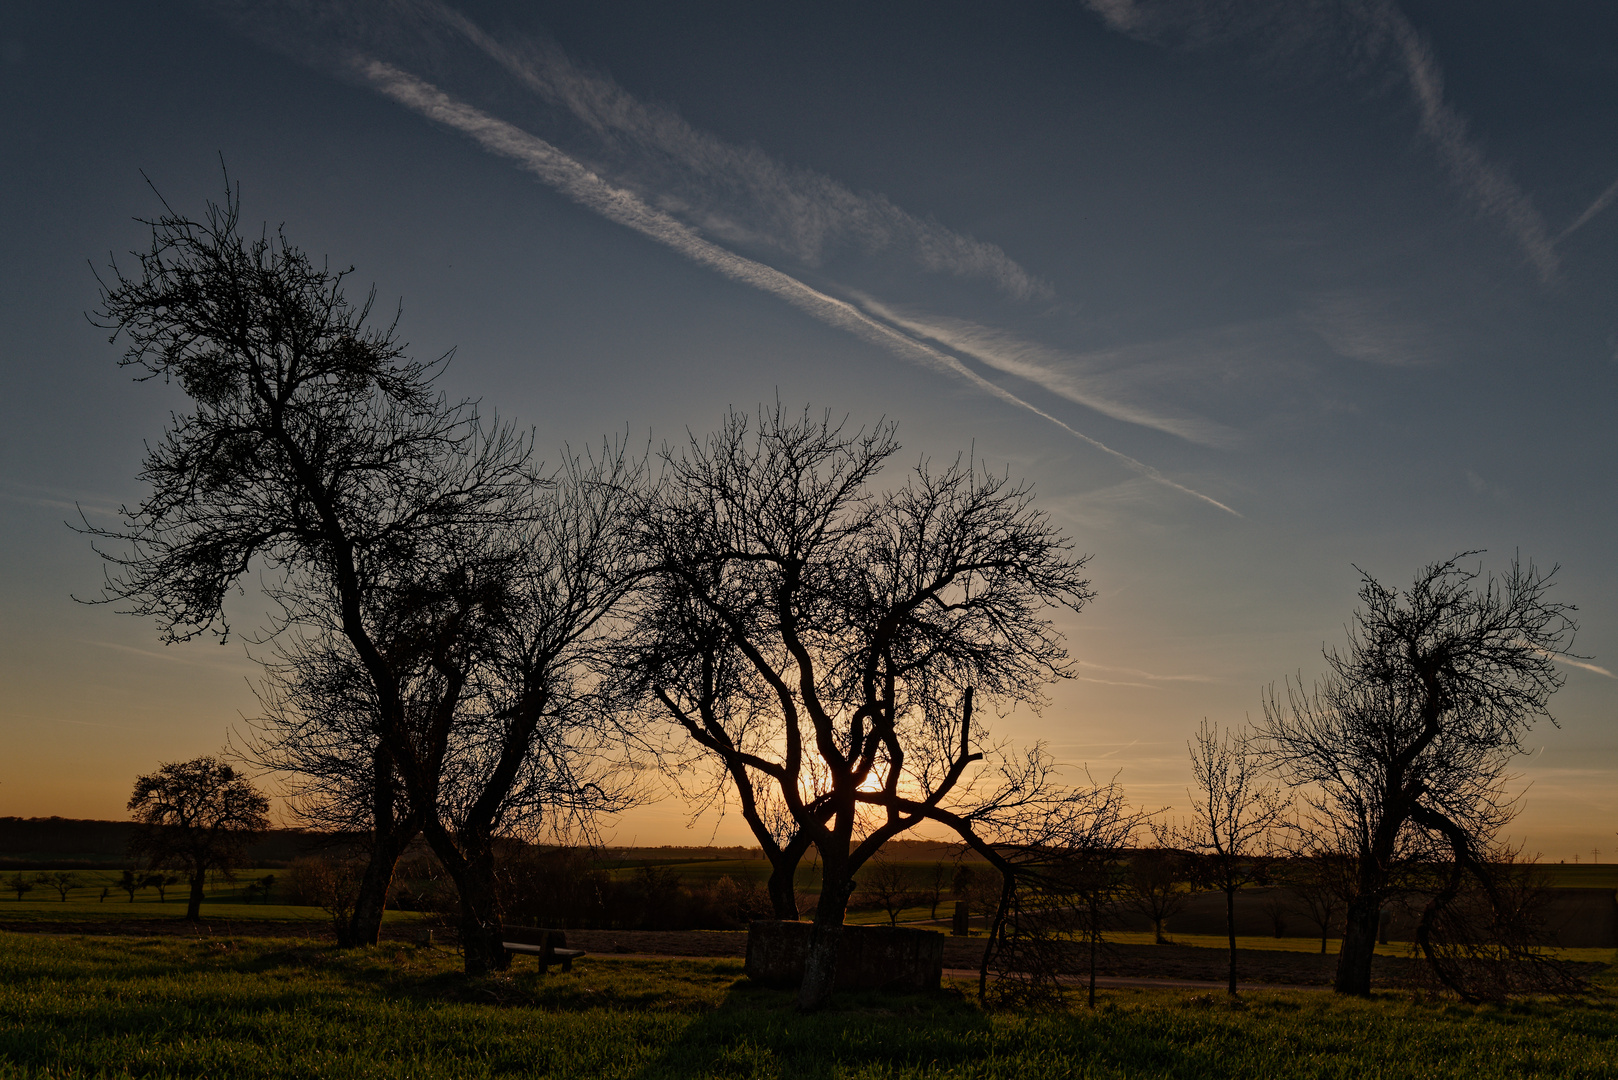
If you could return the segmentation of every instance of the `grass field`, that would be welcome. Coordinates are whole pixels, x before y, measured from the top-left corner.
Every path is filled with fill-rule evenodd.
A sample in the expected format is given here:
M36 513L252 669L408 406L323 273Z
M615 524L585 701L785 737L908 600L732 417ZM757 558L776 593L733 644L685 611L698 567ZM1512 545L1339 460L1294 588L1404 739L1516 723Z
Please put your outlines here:
M1098 1010L1034 1014L984 1012L960 987L909 997L848 996L815 1017L795 1014L789 994L751 987L735 961L583 960L571 975L523 973L467 981L450 951L395 946L344 954L319 945L281 941L84 938L0 933L0 1077L682 1077L1468 1077L1610 1077L1618 1075L1618 1004L1606 990L1579 1001L1475 1007L1394 996L1347 1002L1322 993L1253 993L1234 1009L1219 996L1162 990L1107 990Z
M15 892L0 892L0 927L8 923L113 923L126 919L181 919L186 909L188 886L182 883L168 887L166 900L160 901L154 888L141 889L132 903L127 894L117 889L119 871L73 871L80 884L69 891L65 901L56 891L41 883L19 900ZM204 921L254 921L330 923L330 915L317 907L247 900L246 885L268 874L283 875L284 871L256 869L238 871L235 881L209 880L201 912ZM423 918L417 912L389 911L385 916L386 922L415 922ZM24 871L24 876L35 877L44 871ZM11 874L0 875L0 887ZM102 889L111 890L103 900Z

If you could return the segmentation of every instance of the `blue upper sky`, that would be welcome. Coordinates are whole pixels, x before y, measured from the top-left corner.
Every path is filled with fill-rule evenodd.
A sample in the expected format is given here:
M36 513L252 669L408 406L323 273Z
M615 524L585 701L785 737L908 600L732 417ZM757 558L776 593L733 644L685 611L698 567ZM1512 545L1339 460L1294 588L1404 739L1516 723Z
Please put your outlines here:
M140 246L158 196L193 214L223 191L222 156L246 214L372 283L419 356L457 348L449 389L538 428L541 445L580 444L617 431L656 442L713 427L726 409L780 399L898 423L908 458L967 453L1033 481L1043 503L1092 555L1098 601L1064 626L1083 668L1041 714L1004 717L1002 731L1121 781L1146 806L1184 803L1185 741L1201 718L1240 724L1269 682L1320 671L1320 646L1342 641L1361 567L1393 584L1462 549L1497 571L1515 554L1562 566L1558 596L1581 607L1577 662L1518 772L1528 795L1513 833L1552 859L1617 850L1618 569L1614 559L1618 288L1618 7L1587 3L1208 2L731 4L73 3L28 4L0 27L0 326L0 611L0 814L118 815L135 771L217 748L255 705L240 645L161 648L150 626L69 600L98 586L96 555L61 524L77 502L92 517L137 497L140 450L179 403L173 387L132 384L84 313L97 299L90 265ZM708 840L671 802L628 817L620 841Z

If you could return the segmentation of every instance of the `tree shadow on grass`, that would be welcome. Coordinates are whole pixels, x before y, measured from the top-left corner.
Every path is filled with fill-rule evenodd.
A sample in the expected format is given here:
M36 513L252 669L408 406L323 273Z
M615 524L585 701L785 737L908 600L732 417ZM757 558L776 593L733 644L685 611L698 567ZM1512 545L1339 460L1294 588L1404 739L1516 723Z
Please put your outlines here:
M977 1058L990 1026L989 1018L955 990L900 995L871 992L839 993L825 1010L805 1016L795 1008L795 992L764 988L743 977L733 982L717 1008L701 1015L635 1074L638 1080L763 1075L821 1080L873 1065L902 1072L903 1068L943 1067Z

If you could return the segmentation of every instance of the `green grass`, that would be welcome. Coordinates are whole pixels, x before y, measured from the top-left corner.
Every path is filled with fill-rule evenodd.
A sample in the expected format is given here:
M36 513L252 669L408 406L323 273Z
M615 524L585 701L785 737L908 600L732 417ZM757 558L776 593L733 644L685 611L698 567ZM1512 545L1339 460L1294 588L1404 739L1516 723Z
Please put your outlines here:
M116 922L125 919L183 919L190 889L185 881L168 887L165 900L160 901L156 889L148 888L138 891L134 900L117 888L120 871L73 871L80 884L69 892L65 901L49 886L40 882L19 901L16 893L2 890L13 871L0 874L0 927L7 923ZM330 916L319 907L247 901L246 886L272 872L284 884L285 871L260 869L238 870L234 881L211 877L206 886L200 914L204 921L269 921L330 923ZM416 922L423 917L415 912L389 911L385 914L385 922ZM35 879L48 871L22 871L25 877ZM102 888L110 888L111 894L102 899ZM270 899L275 900L278 890L273 890Z
M686 1077L1443 1077L1613 1077L1618 1009L1605 991L1580 1001L1474 1007L1388 995L1371 1001L1341 1000L1325 993L1251 994L1235 1009L1220 996L1161 990L1107 991L1099 1009L1037 1014L983 1012L959 989L905 997L846 996L825 1012L805 1018L793 1011L790 994L749 986L735 961L641 961L586 959L569 975L540 976L530 967L494 979L466 980L451 951L392 946L349 953L288 941L82 938L0 934L0 1078L23 1077Z

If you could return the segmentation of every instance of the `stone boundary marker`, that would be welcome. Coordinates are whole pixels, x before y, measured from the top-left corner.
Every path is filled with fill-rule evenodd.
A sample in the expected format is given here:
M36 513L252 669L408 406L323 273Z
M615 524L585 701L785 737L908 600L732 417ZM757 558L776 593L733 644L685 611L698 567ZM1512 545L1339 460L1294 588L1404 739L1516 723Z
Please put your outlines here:
M876 989L909 992L939 989L943 966L943 936L931 931L901 928L844 925L839 932L838 959L834 987L838 990ZM763 985L791 988L802 982L812 923L760 920L749 924L745 970L748 978Z

